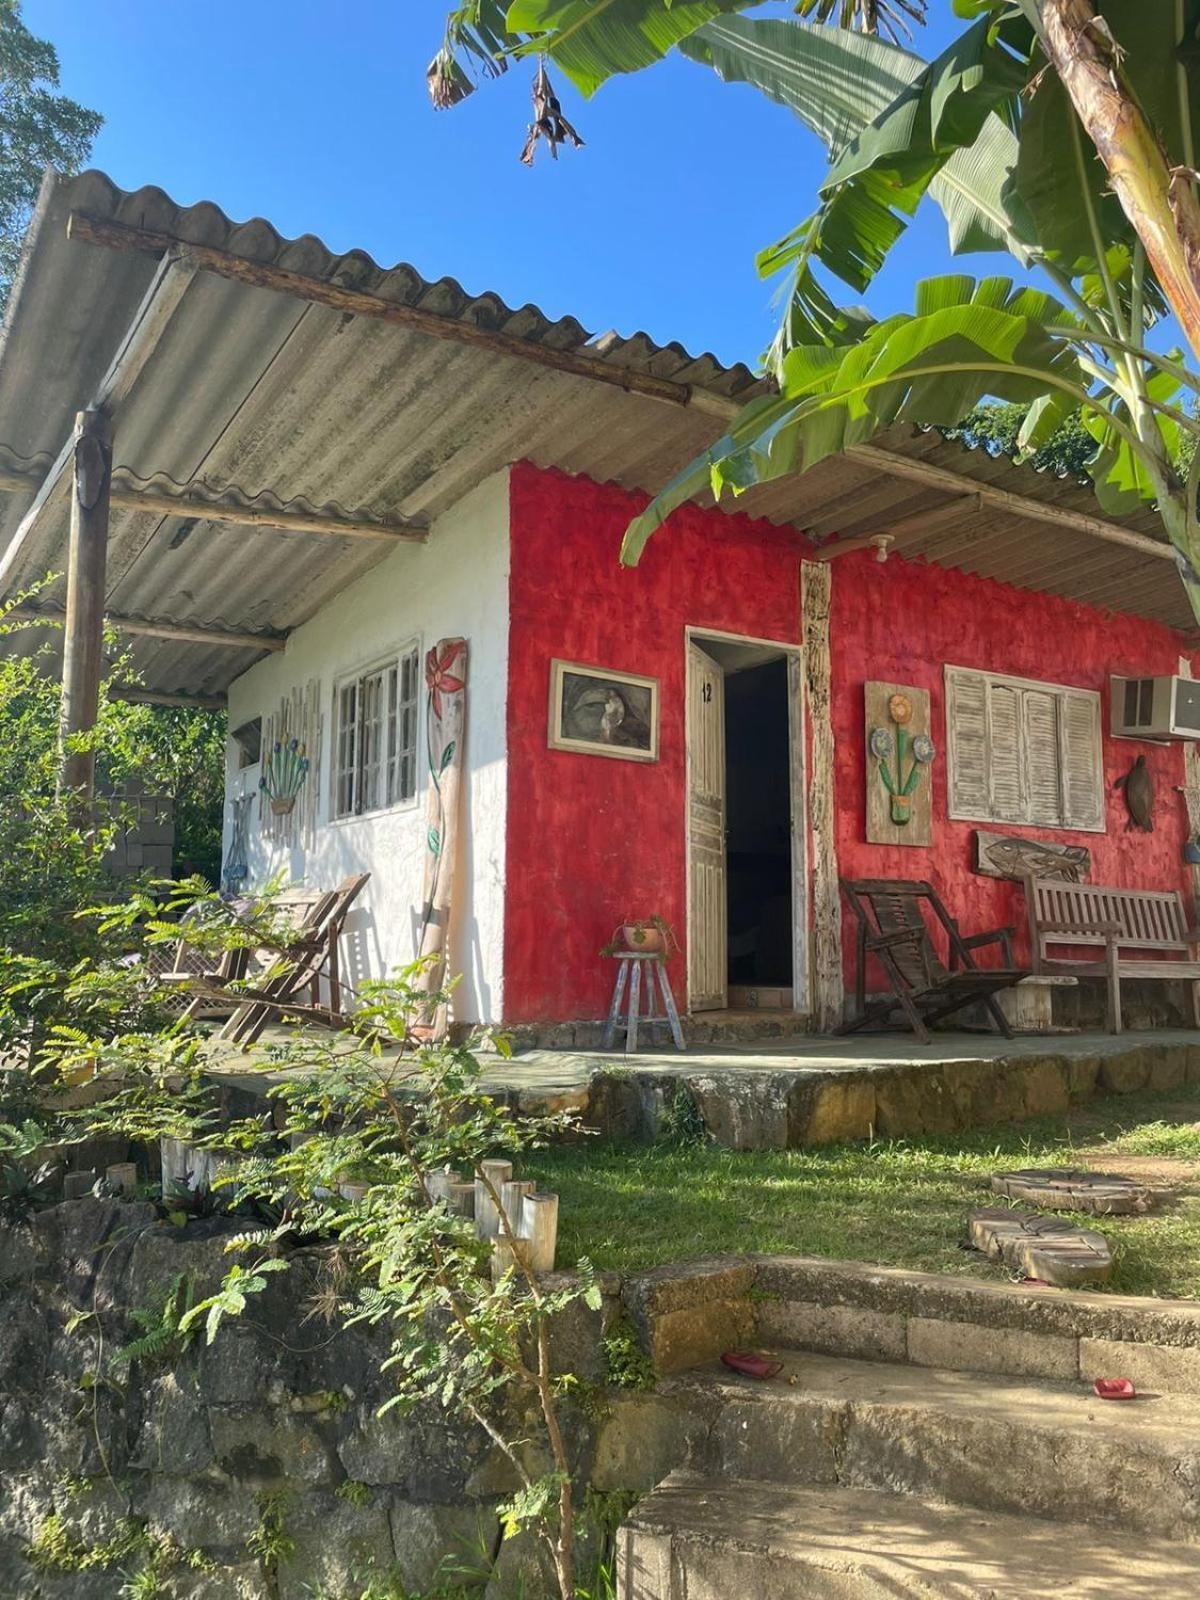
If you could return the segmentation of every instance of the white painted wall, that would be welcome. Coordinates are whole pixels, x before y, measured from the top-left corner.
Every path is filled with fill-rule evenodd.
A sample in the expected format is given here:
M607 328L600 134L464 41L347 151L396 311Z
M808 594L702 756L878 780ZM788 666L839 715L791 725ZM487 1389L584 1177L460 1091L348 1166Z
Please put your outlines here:
M509 528L508 470L489 479L437 519L426 544L402 546L290 635L285 649L255 665L229 688L229 728L275 711L283 694L315 677L319 679L324 728L319 770L309 775L321 788L314 848L283 848L259 832L258 806L252 807L248 857L253 887L282 870L292 882L328 887L355 871L370 871L371 879L348 922L343 947L348 979L380 976L412 958L421 909L426 829L425 707L422 699L418 737L418 787L415 801L357 818L332 821L331 772L335 741L334 684L415 639L422 654L442 637L462 635L468 642L470 660L461 836L452 913L450 972L462 975L453 1010L458 1020L496 1022L502 1017L503 900L506 808ZM258 786L260 766L239 770L232 742L227 758L225 852L230 846L230 799Z

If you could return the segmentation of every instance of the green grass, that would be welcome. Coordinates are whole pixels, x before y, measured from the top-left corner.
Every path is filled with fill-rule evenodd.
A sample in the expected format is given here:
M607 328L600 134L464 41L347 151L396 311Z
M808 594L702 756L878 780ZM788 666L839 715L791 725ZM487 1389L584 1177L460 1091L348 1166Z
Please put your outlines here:
M997 1279L1005 1274L962 1246L967 1212L978 1205L1003 1204L987 1187L990 1172L1019 1166L1086 1165L1089 1151L1138 1155L1200 1163L1200 1098L1192 1105L1178 1094L1117 1097L1094 1101L1072 1114L965 1134L774 1152L733 1152L706 1145L616 1146L595 1141L529 1154L521 1173L561 1196L559 1262L565 1264L586 1255L598 1269L627 1273L670 1261L718 1253L777 1252L847 1259ZM1200 1194L1183 1193L1144 1217L1078 1218L1105 1233L1115 1249L1114 1292L1200 1298ZM1192 1184L1200 1192L1200 1167Z

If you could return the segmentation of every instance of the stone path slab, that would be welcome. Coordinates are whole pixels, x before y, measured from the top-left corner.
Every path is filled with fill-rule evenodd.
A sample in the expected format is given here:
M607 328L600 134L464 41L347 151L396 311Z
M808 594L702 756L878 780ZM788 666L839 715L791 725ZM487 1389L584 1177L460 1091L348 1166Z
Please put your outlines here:
M969 1219L970 1242L992 1260L999 1260L1023 1274L1064 1288L1107 1281L1114 1265L1108 1242L1102 1235L1060 1218L1001 1208L988 1208L972 1212Z
M1137 1214L1147 1211L1153 1205L1154 1193L1148 1187L1122 1175L1070 1169L1025 1169L1016 1172L992 1174L991 1187L997 1193L1029 1205L1055 1210L1084 1211L1099 1215Z

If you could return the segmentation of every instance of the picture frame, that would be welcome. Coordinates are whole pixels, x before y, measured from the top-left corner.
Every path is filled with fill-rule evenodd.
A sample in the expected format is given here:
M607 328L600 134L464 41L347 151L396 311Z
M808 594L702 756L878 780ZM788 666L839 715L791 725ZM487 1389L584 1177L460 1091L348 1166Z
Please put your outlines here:
M660 679L558 659L551 659L548 746L553 749L633 761L656 762L659 758Z

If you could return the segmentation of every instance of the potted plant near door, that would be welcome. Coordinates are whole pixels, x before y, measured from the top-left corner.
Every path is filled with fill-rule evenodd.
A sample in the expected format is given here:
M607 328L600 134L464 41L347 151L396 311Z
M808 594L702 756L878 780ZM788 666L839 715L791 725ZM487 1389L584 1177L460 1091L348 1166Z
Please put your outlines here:
M612 939L602 949L601 954L608 957L622 951L648 955L659 954L668 957L680 947L671 926L658 913L646 918L625 918L615 931Z

